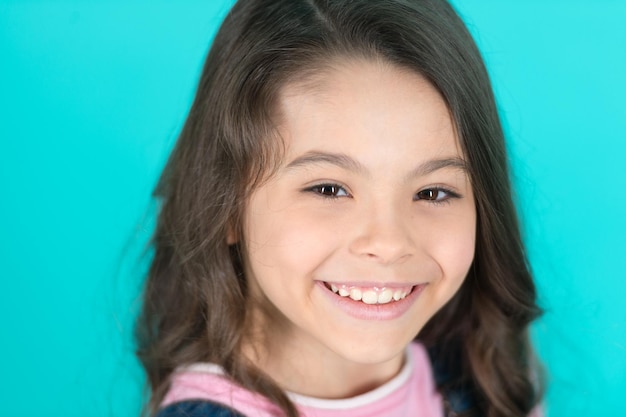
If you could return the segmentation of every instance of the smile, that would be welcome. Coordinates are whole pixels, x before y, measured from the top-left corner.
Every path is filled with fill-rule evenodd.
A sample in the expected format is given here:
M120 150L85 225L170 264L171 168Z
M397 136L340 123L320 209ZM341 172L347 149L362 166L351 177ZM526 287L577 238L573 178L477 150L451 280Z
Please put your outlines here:
M324 282L324 285L330 290L341 297L349 298L355 301L360 301L366 304L372 305L377 304L386 304L394 301L398 301L407 297L412 291L415 286L407 286L395 288L379 287L364 287L352 285L329 283Z
M396 319L405 315L418 299L428 283L412 285L392 284L385 285L381 284L375 285L364 283L345 284L317 281L317 285L322 289L327 298L333 305L354 318L361 320L375 321Z

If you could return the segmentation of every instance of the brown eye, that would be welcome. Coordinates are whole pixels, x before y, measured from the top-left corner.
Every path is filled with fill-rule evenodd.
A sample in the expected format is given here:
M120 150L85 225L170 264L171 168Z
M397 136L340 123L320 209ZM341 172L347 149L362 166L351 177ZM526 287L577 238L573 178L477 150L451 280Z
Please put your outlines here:
M415 200L424 200L429 202L438 203L448 202L447 201L452 198L459 198L459 195L451 191L441 188L429 188L417 192L415 196Z
M336 196L339 189L340 188L334 185L322 185L320 186L319 187L319 193L326 196Z
M320 184L312 187L308 190L323 197L331 198L348 197L349 195L345 188L339 185L330 183L328 184Z
M418 192L417 195L418 199L423 200L435 201L437 200L440 193L440 190L434 189L426 189L428 190L423 190Z

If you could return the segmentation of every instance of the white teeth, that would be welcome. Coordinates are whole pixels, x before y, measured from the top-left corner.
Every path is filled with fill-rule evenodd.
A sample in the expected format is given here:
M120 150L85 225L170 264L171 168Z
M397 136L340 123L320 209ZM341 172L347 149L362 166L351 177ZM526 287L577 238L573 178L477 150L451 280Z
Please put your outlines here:
M342 297L349 297L353 300L362 302L369 305L380 304L386 304L392 301L398 301L404 299L411 291L410 287L395 289L380 287L382 288L375 287L372 289L365 289L342 284L330 283L326 285L336 294Z
M360 301L362 298L362 294L361 290L357 289L358 288L354 288L350 290L350 298L356 301Z
M366 304L376 304L378 301L378 296L375 291L369 290L362 293L362 301Z
M393 293L391 289L386 289L378 295L377 299L377 303L380 304L385 304L390 302L393 296Z

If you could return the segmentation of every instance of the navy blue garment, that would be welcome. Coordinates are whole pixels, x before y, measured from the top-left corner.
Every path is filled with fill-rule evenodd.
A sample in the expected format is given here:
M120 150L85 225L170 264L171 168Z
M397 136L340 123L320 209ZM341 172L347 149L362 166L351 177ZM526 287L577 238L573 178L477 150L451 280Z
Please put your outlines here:
M448 382L454 379L454 372L450 372L455 366L446 366L445 362L439 358L438 350L434 349L429 349L428 351L432 365L436 385L445 387L442 393L443 400L445 404L446 417L467 416L477 416L475 403L472 390L462 385L455 385L449 386ZM245 417L244 415L224 405L204 400L188 400L171 404L159 410L155 417Z
M234 410L223 405L204 400L192 400L188 401L184 401L171 404L159 410L155 417L245 417L244 415Z

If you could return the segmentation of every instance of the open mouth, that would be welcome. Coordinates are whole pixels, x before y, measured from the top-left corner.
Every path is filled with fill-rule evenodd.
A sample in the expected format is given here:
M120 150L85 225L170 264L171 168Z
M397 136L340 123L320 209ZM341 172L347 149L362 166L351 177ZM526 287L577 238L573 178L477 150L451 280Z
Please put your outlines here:
M349 298L355 301L359 301L369 305L382 304L386 304L402 300L412 293L417 286L406 286L393 288L385 287L363 287L351 285L339 284L324 282L325 287L340 297Z

